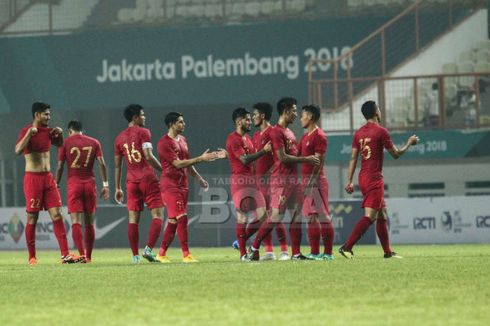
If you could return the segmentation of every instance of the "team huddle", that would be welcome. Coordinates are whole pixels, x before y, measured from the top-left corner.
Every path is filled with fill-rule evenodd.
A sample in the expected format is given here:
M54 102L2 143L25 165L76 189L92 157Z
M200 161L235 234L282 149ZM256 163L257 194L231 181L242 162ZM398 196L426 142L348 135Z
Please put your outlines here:
M230 188L236 212L236 240L233 246L239 250L241 261L274 260L272 233L274 229L280 244L279 260L333 260L334 231L328 209L328 182L323 170L327 149L327 137L318 125L320 118L320 109L314 105L304 105L301 110L301 125L306 130L299 143L288 126L294 122L298 114L297 100L286 96L277 102L278 121L275 126L270 124L273 108L269 103L255 103L252 114L244 108L235 109L232 114L235 130L226 139L226 149L208 150L196 157L190 159L187 141L183 135L185 124L183 114L176 112L169 112L164 119L168 132L159 139L157 146L158 159L154 156L150 130L145 128L145 117L142 105L130 104L123 112L129 126L117 136L114 145L115 171L115 201L122 204L125 196L122 187L122 166L124 160L126 167L126 204L128 211L128 238L134 263L139 263L139 220L145 204L152 216L147 241L142 256L150 262L169 263L167 251L177 233L183 255L183 262L189 263L198 262L189 251L187 225L188 175L192 176L205 190L210 185L198 172L195 166L200 163L229 158L231 170ZM16 155L24 154L26 165L24 183L27 217L25 233L30 265L37 265L35 241L39 211L47 210L53 222L53 230L58 242L63 264L91 262L95 238L94 221L97 195L93 165L97 161L102 182L100 198L109 199L109 184L106 166L100 142L84 134L80 121L71 121L68 125L68 138L64 141L61 127L49 128L50 105L36 101L32 106L33 122L21 130L15 148ZM384 148L396 159L419 140L417 136L411 136L400 150L394 145L387 130L379 125L381 112L374 101L367 101L361 109L367 123L355 133L346 189L349 194L354 190L352 181L358 158L361 155L361 169L359 175L359 186L364 198L362 205L366 214L360 219L339 253L346 258L353 258L352 248L374 222L386 258L402 258L390 249L382 170ZM68 167L67 188L67 205L72 223L72 238L79 255L69 252L67 237L61 210L61 196L58 188L62 178L65 161ZM303 218L306 219L310 253L303 255L300 250ZM50 171L50 148L52 144L58 147L58 162L55 180ZM158 253L153 251L163 229L164 208L168 219ZM288 221L291 255L289 251L284 217L287 211L290 217ZM252 122L258 130L251 139L249 134ZM266 253L260 258L259 251L262 242ZM254 235L253 241L247 251L247 241ZM297 166L301 165L301 179L297 174ZM323 240L323 253L319 252ZM159 180L155 170L161 174Z

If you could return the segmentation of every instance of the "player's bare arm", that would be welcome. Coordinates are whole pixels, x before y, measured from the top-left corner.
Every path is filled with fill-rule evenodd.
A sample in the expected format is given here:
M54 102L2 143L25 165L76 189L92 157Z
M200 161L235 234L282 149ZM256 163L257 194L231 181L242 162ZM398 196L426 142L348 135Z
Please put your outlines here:
M143 146L143 151L145 160L156 170L160 172L162 172L162 167L159 161L157 160L152 151L152 147L149 147L152 144L150 143L144 143ZM147 145L145 147L145 144L150 144L150 145L149 146Z
M320 165L320 160L317 156L313 155L305 156L306 157L299 156L299 157L291 155L285 153L284 149L279 149L275 151L278 158L281 163L289 164L300 163L306 163L318 166Z
M33 126L34 127L29 128L28 130L22 139L16 144L15 149L15 153L18 155L22 154L25 148L28 144L30 140L33 135L37 134L38 130L37 128Z
M419 140L419 136L413 135L408 138L408 139L405 145L399 149L394 145L389 149L387 150L394 159L397 159L403 155L408 149L411 146L418 143L420 139Z
M208 162L213 161L219 158L217 152L209 152L209 148L200 155L200 156L193 158L185 160L176 160L172 161L172 164L175 168L180 169L189 167L202 162Z
M256 160L266 154L270 152L271 152L272 149L270 141L265 144L265 146L260 150L253 154L246 154L239 157L239 160L245 165L247 165L252 162Z
M61 181L63 173L65 161L64 160L60 160L57 162L56 175L56 183L58 186L58 188Z
M97 159L99 170L100 175L103 182L103 186L99 197L106 201L107 201L109 197L109 187L107 171L106 164L104 159L102 156L98 157L97 158Z
M357 165L358 155L359 150L354 148L352 149L351 158L349 163L348 174L348 181L345 187L346 193L350 194L354 192L353 182L353 178L355 170Z
M63 134L63 130L59 127L55 127L49 132L54 136L52 140L52 144L57 147L61 147L63 144L63 139L64 141Z
M121 187L122 169L122 156L120 155L115 155L114 159L115 163L115 192L114 196L115 200L118 204L122 204L123 199L124 195L123 191Z
M191 166L188 171L190 175L194 177L198 182L202 188L207 189L209 188L209 184L208 183L198 172L194 166Z
M315 153L315 157L316 155L320 160L320 164L315 166L312 172L312 174L310 178L306 187L305 188L304 195L306 195L310 194L312 189L316 183L317 180L321 170L322 169L324 164L325 157L326 156L319 153Z

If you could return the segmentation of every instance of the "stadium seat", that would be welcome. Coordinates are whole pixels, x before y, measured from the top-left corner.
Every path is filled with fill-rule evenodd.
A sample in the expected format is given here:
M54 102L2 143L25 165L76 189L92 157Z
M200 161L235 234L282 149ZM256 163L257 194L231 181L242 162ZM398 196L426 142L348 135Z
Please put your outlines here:
M410 105L410 100L404 97L395 98L393 102L393 108L387 108L387 117L390 122L390 127L407 127L407 121L408 115L407 115Z
M191 5L193 6L189 6L188 12L191 17L196 17L196 18L205 16L204 15L204 11L205 7L202 5Z
M291 0L293 1L286 2L286 11L293 12L301 12L305 10L306 6L306 0Z
M475 64L474 68L474 72L479 73L485 73L490 72L490 62L484 61L479 61Z
M477 62L482 61L490 62L490 50L488 49L479 49L476 53L475 59Z
M485 41L481 41L477 43L476 48L476 49L480 50L478 49L486 49L490 50L490 40L483 40Z
M461 52L459 56L459 62L463 63L464 62L470 62L475 60L475 52L471 51L463 51L465 52Z
M268 15L270 15L272 13L274 4L273 1L265 1L261 3L261 14Z
M466 88L474 86L475 78L472 76L462 76L458 78L458 84L460 87L464 87ZM471 62L464 62L466 63L462 63L458 64L458 72L461 73L473 73L474 71L473 63Z
M222 8L220 5L216 4L207 4L204 9L204 16L211 18L219 17L223 16L222 12Z
M245 4L245 14L249 16L256 17L258 16L260 12L261 6L259 2L250 2Z
M123 8L118 11L117 16L119 22L124 24L131 23L133 19L132 15L133 9Z
M458 73L458 66L454 63L447 63L442 65L442 73L445 74L453 74ZM446 78L445 79L445 83L457 84L457 77L448 77Z
M446 102L450 103L455 101L457 97L458 88L457 88L456 84L452 83L445 83L444 87L445 91L444 98L445 96Z
M148 0L148 7L146 15L148 19L152 20L156 20L164 17L164 15L163 0Z

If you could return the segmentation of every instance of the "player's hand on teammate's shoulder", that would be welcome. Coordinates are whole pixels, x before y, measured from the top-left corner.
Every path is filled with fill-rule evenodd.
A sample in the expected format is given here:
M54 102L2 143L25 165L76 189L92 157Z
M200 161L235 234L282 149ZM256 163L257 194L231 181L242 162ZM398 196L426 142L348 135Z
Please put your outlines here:
M33 126L33 128L32 126L29 130L29 132L31 136L36 134L38 133L38 129L37 128Z
M352 194L354 191L354 187L352 183L347 183L344 189L345 189L345 190L348 194Z
M123 189L116 189L114 196L114 198L116 202L116 203L121 204L122 204L123 200L124 194L122 190Z
M410 136L408 141L410 145L414 145L418 143L420 140L418 136L417 135L413 135L411 136Z
M316 166L320 165L320 158L317 156L315 155L311 155L306 157L310 164L312 164Z
M270 141L268 141L264 146L263 148L266 153L267 151L267 153L272 151L272 146Z

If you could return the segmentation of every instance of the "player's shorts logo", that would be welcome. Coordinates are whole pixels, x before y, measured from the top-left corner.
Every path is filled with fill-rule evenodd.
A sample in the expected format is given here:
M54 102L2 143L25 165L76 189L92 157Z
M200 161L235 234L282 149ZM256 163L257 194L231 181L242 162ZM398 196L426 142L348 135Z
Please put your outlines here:
M177 206L177 208L179 211L183 211L185 208L185 206L184 201L180 200L176 202Z
M280 195L279 201L280 205L284 205L286 202L286 196L282 195Z
M24 225L17 214L15 213L14 213L11 218L9 222L8 229L8 231L15 243L18 243L23 233L24 229Z

